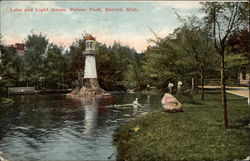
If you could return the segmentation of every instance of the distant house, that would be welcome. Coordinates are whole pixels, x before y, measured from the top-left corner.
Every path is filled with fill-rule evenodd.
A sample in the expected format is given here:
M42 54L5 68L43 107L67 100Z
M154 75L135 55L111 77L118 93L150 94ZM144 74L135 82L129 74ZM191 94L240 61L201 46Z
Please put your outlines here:
M26 44L19 43L15 43L14 47L16 51L16 54L19 56L24 56L24 55L25 51L24 53L25 45Z
M238 78L240 83L240 85L247 86L249 86L250 80L250 75L249 70L247 73L247 70L242 70L239 74Z

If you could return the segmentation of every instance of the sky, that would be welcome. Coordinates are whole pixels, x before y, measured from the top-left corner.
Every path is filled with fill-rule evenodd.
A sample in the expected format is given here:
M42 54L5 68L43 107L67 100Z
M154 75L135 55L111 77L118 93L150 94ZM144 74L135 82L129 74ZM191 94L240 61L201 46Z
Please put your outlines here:
M175 1L139 2L112 2L66 1L1 1L1 26L0 31L5 44L9 45L17 43L23 43L28 34L40 32L48 37L50 42L56 44L65 46L67 48L77 39L81 38L85 32L92 34L98 42L110 45L116 41L134 48L139 52L145 51L150 44L147 40L155 38L149 27L160 37L164 37L173 32L173 30L181 25L176 16L175 12L184 17L195 15L201 18L204 14L199 11L200 5L198 1ZM86 10L84 11L70 11L70 8L77 9ZM50 11L53 9L64 9L64 11ZM126 11L127 8L135 9L135 11ZM24 9L33 9L33 11L26 11ZM117 9L119 11L110 11L113 9ZM49 11L40 12L43 9Z

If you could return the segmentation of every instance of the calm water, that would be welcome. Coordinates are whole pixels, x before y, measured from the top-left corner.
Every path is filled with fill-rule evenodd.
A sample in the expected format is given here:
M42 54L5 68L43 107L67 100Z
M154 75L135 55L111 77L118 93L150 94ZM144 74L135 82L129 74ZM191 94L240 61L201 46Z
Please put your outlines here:
M116 147L112 145L112 136L114 132L118 127L129 119L148 111L160 108L160 101L161 97L156 95L132 94L119 94L106 98L69 98L63 95L55 95L17 96L13 97L15 104L10 107L4 107L0 108L0 149L3 153L4 158L11 160L106 160L111 154L115 152ZM138 102L144 106L136 109L132 108L124 108L124 109L112 107L115 104L131 104L135 98L139 98ZM110 160L116 160L114 155Z

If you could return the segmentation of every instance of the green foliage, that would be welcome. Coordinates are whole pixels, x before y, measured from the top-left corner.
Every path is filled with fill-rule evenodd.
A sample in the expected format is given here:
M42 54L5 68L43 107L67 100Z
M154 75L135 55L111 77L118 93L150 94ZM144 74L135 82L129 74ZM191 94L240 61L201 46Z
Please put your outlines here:
M26 48L25 50L23 72L24 72L23 77L23 82L25 82L29 83L29 86L35 86L37 90L38 89L40 90L53 89L59 89L63 87L64 82L64 72L67 64L66 63L66 58L64 54L63 56L63 48L58 46L54 44L49 43L48 37L47 39L45 35L32 33L26 37L25 44Z
M205 18L206 24L211 26L209 27L213 28L214 26L213 22L216 22L216 27L219 27L215 30L219 30L214 34L220 34L221 39L222 38L229 35L226 33L229 32L235 31L235 29L244 28L248 28L249 20L249 12L247 12L249 9L249 4L246 2L230 2L226 3L216 2L202 2L202 11L206 14ZM219 35L216 35L216 38L219 38Z
M160 89L166 88L168 82L175 82L179 78L180 80L181 75L183 72L178 64L175 63L178 61L178 56L176 51L171 45L172 43L170 38L165 38L167 39L163 39L159 40L155 46L149 47L145 53L145 57L143 66L142 66L145 77L144 77L147 84L149 84L149 85L157 88Z
M183 23L183 25L175 30L176 38L178 40L177 45L178 52L183 55L181 60L183 64L187 67L185 68L190 68L191 73L197 72L197 74L201 75L201 74L205 75L205 74L209 76L211 70L214 70L218 64L218 57L215 53L216 51L214 50L211 35L209 30L206 25L205 27L202 22L202 21L197 18L198 17L192 16L194 17L190 17L187 19L182 19ZM212 64L210 63L213 62Z
M54 44L50 44L48 48L46 61L45 62L45 72L47 73L45 76L46 88L51 89L55 89L62 88L64 84L64 72L66 68L66 59L64 55L62 54L63 48L58 46Z
M1 75L3 77L3 81L1 81L1 85L5 87L14 86L36 86L36 89L41 90L51 89L72 88L79 86L80 79L83 75L85 59L82 52L85 50L85 37L77 40L70 46L69 52L63 53L63 48L49 42L45 35L32 33L26 37L25 43L26 47L24 58L21 58L16 55L14 47L7 47L1 44L1 47L3 63ZM141 75L141 56L132 49L127 46L124 46L119 43L114 43L110 48L104 45L98 44L97 66L100 85L105 89L110 90L125 90L128 88L140 88L142 85L143 79Z
M205 23L208 27L212 33L213 40L213 44L216 51L220 57L221 85L222 89L221 90L221 94L222 92L221 98L224 116L224 124L225 128L229 128L228 127L227 104L225 84L226 75L225 70L225 58L226 50L228 46L227 42L230 34L232 34L234 31L243 29L248 27L249 23L249 19L246 19L247 15L249 15L249 5L246 5L246 3L234 2L227 3L209 2L211 3L206 2L202 4L202 9L206 15L205 18Z
M147 86L146 85L145 79L142 67L143 62L144 58L144 54L143 53L139 54L134 51L132 55L131 56L132 61L131 63L132 71L133 71L131 75L129 80L131 81L129 82L134 82L133 85L135 85L129 88L137 88L139 90L143 89Z
M1 89L2 91L4 90L3 87L10 86L15 86L21 78L22 77L22 73L21 72L23 63L22 59L15 54L15 49L11 46L4 46L2 43L0 46L2 54L1 58L2 60L0 77L1 75L2 79L3 80L0 80Z
M85 49L85 39L84 37L80 39L78 39L70 46L70 50L68 54L67 55L68 60L66 60L70 63L68 63L65 75L65 82L68 86L69 87L77 87L75 86L79 85L80 77L83 76L83 70L85 62L84 55L83 57L83 52Z
M228 46L226 52L225 59L226 71L229 79L230 78L237 78L240 71L246 69L250 62L249 59L249 52L248 54L249 46L249 32L246 28L239 31L235 31L231 34L230 35L227 42Z
M227 74L227 78L236 79L237 79L238 75L238 74L244 66L248 65L249 61L247 57L242 54L227 53L227 55L225 55L225 69Z
M18 56L15 52L15 48L12 46L6 46L1 43L2 58L3 62L1 68L1 75L3 79L0 81L1 85L1 92L6 91L5 87L6 88L12 86L27 86L25 85L34 86L39 90L45 90L46 88L51 89L57 89L62 87L63 81L64 71L66 67L66 59L63 53L63 48L59 47L54 44L49 44L48 40L45 35L32 33L28 35L25 41L25 45L26 47L24 57Z
M45 35L32 33L29 35L28 35L25 41L25 46L26 46L24 58L25 66L24 65L25 76L24 80L28 82L30 86L36 86L37 90L38 88L39 90L44 82L46 72L45 71L45 64L47 48L49 41L46 37Z
M182 103L195 103L195 101L193 97L194 97L194 93L190 90L187 89L183 90L182 90L180 94L174 96L178 99L176 100L178 100Z
M160 110L149 113L148 114L134 120L130 121L117 130L114 136L114 142L117 146L118 150L117 159L119 161L127 160L128 161L144 161L187 160L224 160L245 159L249 154L249 144L250 138L248 126L249 119L248 115L247 100L244 98L232 95L228 95L229 114L231 123L230 129L226 130L223 127L220 104L220 95L218 91L211 91L206 93L206 101L199 101L200 96L196 95L194 98L198 104L183 104L184 112L178 113L167 113Z
M250 46L249 41L249 28L243 28L242 30L236 31L235 31L231 34L230 34L227 42L229 47L229 50L234 53L244 53L248 52Z
M140 85L141 81L139 80L141 79L139 71L140 69L139 62L140 64L140 56L132 49L127 46L122 45L119 43L114 43L112 46L108 47L104 44L99 44L98 42L97 47L97 53L96 57L97 65L98 76L99 82L101 87L107 90L125 90L128 88L134 88ZM77 40L71 45L70 50L67 56L69 63L68 63L65 77L65 81L69 87L73 87L79 86L80 79L78 78L83 77L85 58L83 55L83 51L85 50L85 38Z
M142 80L141 82L140 65L139 67L140 59L140 55L138 54L132 49L127 46L124 46L119 43L114 43L112 46L108 47L105 45L99 45L97 57L97 68L99 73L98 74L100 84L104 89L113 90L124 90L128 88L133 88L142 86L141 85Z
M163 39L157 37L157 39L153 41L155 45L148 48L145 54L145 58L143 68L145 75L146 80L148 84L162 90L166 89L169 82L176 83L179 79L187 86L191 86L191 81L192 77L209 77L213 76L217 72L216 67L218 60L218 56L216 55L211 42L211 38L206 28L201 26L201 22L195 17L191 17L187 20L183 19L179 16L179 18L183 23L183 25L175 30L173 34L170 35Z

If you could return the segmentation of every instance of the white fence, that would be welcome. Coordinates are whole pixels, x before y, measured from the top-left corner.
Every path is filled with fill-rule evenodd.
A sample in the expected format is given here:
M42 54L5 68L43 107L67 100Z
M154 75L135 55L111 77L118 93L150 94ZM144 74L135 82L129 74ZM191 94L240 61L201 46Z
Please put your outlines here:
M218 79L204 79L204 85L215 85L220 86L220 81L222 80ZM240 80L236 79L228 79L225 81L226 85L237 86L241 85L240 84ZM201 85L201 81L199 80L198 84Z
M35 87L9 87L8 90L8 94L17 94L28 93L32 93L36 92L35 89Z

